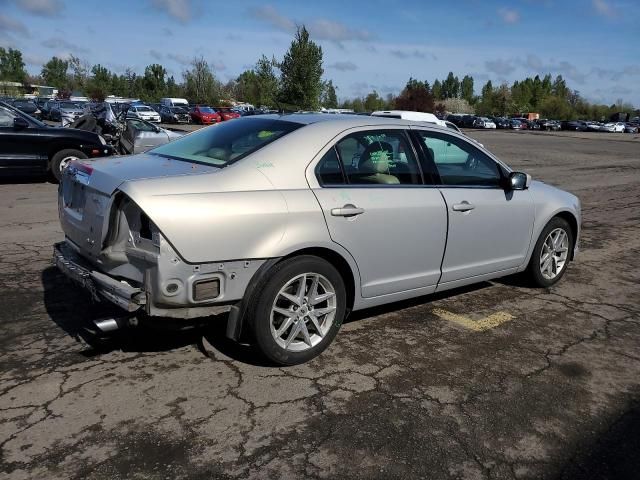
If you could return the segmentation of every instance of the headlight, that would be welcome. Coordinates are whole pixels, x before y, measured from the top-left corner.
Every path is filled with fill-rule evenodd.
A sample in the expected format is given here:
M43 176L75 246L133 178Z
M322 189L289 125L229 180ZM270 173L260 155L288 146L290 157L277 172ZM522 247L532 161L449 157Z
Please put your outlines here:
M104 146L108 145L107 144L105 139L100 135L98 135L100 143Z

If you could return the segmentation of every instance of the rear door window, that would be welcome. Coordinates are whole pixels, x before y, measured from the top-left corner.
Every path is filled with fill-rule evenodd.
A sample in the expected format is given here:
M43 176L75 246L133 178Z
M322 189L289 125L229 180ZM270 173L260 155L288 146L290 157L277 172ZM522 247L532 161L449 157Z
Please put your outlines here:
M405 185L417 185L422 184L422 177L411 143L403 130L369 130L351 134L337 142L335 148L342 162L347 181L350 185L377 185L382 186Z

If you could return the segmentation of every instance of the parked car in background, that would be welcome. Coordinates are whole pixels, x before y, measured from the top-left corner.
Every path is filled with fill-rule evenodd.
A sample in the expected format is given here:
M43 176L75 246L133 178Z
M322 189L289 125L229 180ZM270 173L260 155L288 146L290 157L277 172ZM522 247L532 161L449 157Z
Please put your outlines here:
M69 101L53 101L48 103L49 107L48 114L48 119L60 122L63 127L73 122L83 115L83 108L77 103Z
M474 128L475 123L477 119L478 118L474 115L464 115L462 118L460 127L465 128Z
M587 131L588 127L586 123L587 122L582 121L575 120L571 121L562 121L561 124L561 130L576 131Z
M41 111L38 107L34 101L26 99L17 99L12 101L11 105L24 113L25 113L36 118L41 118Z
M617 133L624 133L625 129L625 123L621 122L610 122L604 124L600 126L600 131L606 132Z
M139 118L140 119L156 123L160 123L161 119L160 114L147 105L131 105L128 110L126 114L127 117Z
M520 120L516 119L512 119L509 121L510 127L510 129L517 130L521 130L526 129L526 125L521 122Z
M477 118L474 123L474 127L476 128L491 129L496 129L497 127L495 123L493 121L486 117L477 117Z
M463 126L462 125L462 120L463 116L458 114L450 114L444 119L454 124L459 127Z
M191 123L191 118L189 112L185 108L181 107L176 107L162 106L160 109L160 114L162 123L171 123L175 124L184 123Z
M0 102L0 175L40 175L48 173L56 180L60 179L62 170L71 160L99 157L111 155L113 151L98 134L74 129L49 126L4 102Z
M192 107L189 113L192 121L195 123L204 125L205 124L214 124L222 121L222 118L218 111L206 105L197 105Z
M370 114L371 116L378 117L390 118L414 121L431 123L445 127L446 126L445 121L438 118L433 113L401 110L387 110L383 111L375 111Z
M58 198L59 216L66 240L54 246L54 263L66 275L97 297L125 308L123 316L138 311L150 317L194 318L229 312L226 334L236 340L249 339L269 361L284 365L302 363L320 354L334 339L348 312L454 288L524 271L533 285L549 288L561 279L577 250L581 220L580 200L575 196L513 170L471 139L436 125L418 124L408 126L405 120L348 115L296 114L248 117L201 130L133 158L75 162L65 172ZM76 210L83 205L91 205L80 218Z
M560 122L559 122L555 120L544 119L540 119L535 122L539 125L541 130L552 131L556 131L560 130Z
M162 105L159 103L154 103L149 105L153 110L160 114L160 109L161 111Z
M222 121L232 120L233 119L240 118L240 114L232 110L232 108L228 107L216 107L216 109Z
M626 123L625 124L625 133L638 133L640 129L640 127L638 124Z
M190 107L189 104L187 100L183 98L161 98L160 103L160 104L164 106L175 107L182 107L187 109L187 111Z
M184 134L171 131L160 127L150 122L137 118L127 117L125 121L125 127L120 136L120 149L122 154L136 154L145 152L151 149L169 142L181 137Z
M510 124L509 119L502 117L492 117L492 120L495 124L497 129L508 129L510 128Z
M591 121L587 121L585 122L586 126L586 131L593 131L595 132L602 131L602 128L603 124L598 122Z

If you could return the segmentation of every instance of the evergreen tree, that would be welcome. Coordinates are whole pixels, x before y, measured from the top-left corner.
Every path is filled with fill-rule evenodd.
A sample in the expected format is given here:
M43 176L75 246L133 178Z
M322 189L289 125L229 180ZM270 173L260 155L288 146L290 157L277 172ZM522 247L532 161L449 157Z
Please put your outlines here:
M323 70L322 66L323 58L322 48L310 39L309 33L304 25L297 29L295 36L280 66L281 74L281 90L279 95L280 101L291 107L306 110L318 110L323 86L322 78Z

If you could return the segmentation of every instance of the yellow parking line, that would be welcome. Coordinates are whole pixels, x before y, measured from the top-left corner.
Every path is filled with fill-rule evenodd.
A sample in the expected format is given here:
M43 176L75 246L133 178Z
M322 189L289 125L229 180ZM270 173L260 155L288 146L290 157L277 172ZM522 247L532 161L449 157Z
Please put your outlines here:
M473 331L479 332L491 329L496 327L513 319L514 317L510 314L506 312L500 311L479 320L472 320L471 318L461 315L453 313L443 309L434 309L432 313L445 320L459 325Z

